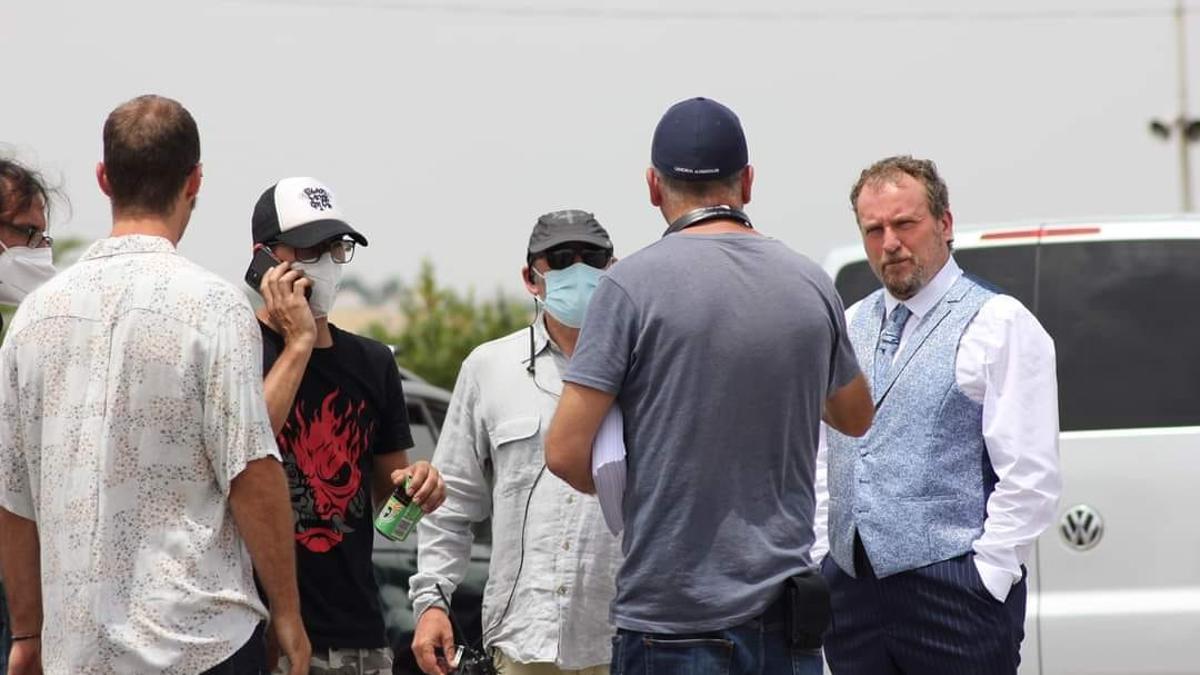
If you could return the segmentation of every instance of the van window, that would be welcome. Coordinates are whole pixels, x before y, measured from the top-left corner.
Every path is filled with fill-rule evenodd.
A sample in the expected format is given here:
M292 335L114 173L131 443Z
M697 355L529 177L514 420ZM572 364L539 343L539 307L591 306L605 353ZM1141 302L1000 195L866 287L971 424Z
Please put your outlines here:
M441 430L444 425L445 418L447 413L448 403L437 399L429 398L424 401L426 407L430 414L433 429L435 436L440 436Z
M408 459L410 463L422 460L431 461L436 443L435 430L430 426L426 409L418 403L414 401L408 404L407 408L410 430L414 444L413 448L408 451Z
M847 264L838 271L835 281L835 285L841 296L844 306L848 308L871 293L878 289L881 285L866 261Z
M1037 260L1037 247L1032 245L964 249L954 252L955 259L964 271L985 282L1000 292L1016 298L1027 308L1034 312L1035 269Z
M956 250L953 256L963 270L985 281L1002 292L1015 297L1032 310L1035 280L1036 246L1007 246ZM847 265L838 271L835 283L847 308L879 288L881 284L870 269L865 260Z
M1149 240L1050 244L1041 246L1038 317L1055 341L1057 351L1061 426L1062 431L1200 425L1200 314L1200 240Z

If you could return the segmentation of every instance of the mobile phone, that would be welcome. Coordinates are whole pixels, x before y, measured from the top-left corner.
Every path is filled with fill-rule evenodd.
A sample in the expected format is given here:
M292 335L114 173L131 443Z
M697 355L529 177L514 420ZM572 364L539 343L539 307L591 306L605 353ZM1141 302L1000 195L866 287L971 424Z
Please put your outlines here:
M283 262L276 258L267 246L260 244L255 247L253 257L244 278L248 285L261 294L260 290L262 279L269 270ZM308 287L304 289L306 298L311 297L312 288Z

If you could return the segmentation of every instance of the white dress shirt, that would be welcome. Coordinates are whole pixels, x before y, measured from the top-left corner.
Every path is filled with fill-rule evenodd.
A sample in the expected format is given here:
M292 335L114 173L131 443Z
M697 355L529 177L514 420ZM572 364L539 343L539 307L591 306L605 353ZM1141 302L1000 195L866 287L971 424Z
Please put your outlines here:
M262 392L260 331L244 292L178 255L170 242L162 237L135 235L99 240L72 266L33 292L19 308L0 354L0 507L38 523L41 559L43 667L46 673L198 673L219 664L242 646L267 613L255 590L249 557L228 506L230 483L250 461L278 455Z
M962 335L955 363L956 383L965 395L982 406L982 430L988 455L998 480L987 502L983 534L974 543L975 563L983 581L993 596L1002 601L1021 576L1021 569L1035 540L1052 523L1061 491L1058 449L1058 410L1056 365L1053 341L1033 315L1020 302L1008 295L995 295L984 304ZM914 296L902 303L913 312L904 327L896 354L903 351L907 339L963 273L952 256L931 281ZM822 424L817 461L814 560L820 560L828 551L828 506L826 429ZM887 316L901 302L884 289L884 299ZM851 323L862 302L847 309L847 324Z
M432 605L443 606L436 585L449 596L465 576L471 556L472 524L491 517L493 538L489 576L484 594L482 616L485 644L502 650L510 659L522 663L545 662L571 671L610 663L614 630L608 619L621 557L620 540L607 529L596 496L581 494L544 468L543 436L554 414L562 388L560 376L567 359L550 340L540 314L534 322L535 369L527 372L531 349L529 328L477 347L462 364L433 461L446 483L446 500L438 510L424 516L418 525L418 573L410 579L410 593L416 618Z

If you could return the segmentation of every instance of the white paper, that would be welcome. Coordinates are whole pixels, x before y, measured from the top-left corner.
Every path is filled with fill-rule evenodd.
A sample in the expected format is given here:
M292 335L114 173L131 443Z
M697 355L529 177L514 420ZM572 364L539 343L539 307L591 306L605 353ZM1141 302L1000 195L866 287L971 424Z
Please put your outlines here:
M618 405L614 402L601 424L593 444L592 453L592 473L597 495L606 524L613 534L619 534L623 528L623 518L622 513L626 476L626 451L623 434L623 418Z

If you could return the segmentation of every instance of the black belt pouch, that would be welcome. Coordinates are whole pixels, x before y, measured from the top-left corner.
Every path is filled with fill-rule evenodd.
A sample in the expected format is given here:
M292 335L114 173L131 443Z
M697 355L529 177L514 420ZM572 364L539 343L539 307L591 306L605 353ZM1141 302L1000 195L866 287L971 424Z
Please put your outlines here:
M811 569L801 574L788 578L785 583L785 596L787 600L789 642L793 648L808 649L819 649L822 645L822 636L828 627L831 616L830 594L828 584L818 569Z

